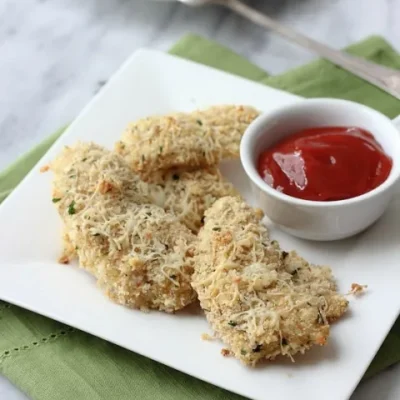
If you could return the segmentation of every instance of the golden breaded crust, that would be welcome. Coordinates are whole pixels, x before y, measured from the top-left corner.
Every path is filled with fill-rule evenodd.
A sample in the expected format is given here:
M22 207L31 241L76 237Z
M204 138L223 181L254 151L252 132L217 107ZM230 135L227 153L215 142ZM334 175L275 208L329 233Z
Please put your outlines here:
M330 268L326 266L318 266L308 263L305 259L301 257L293 250L289 253L282 251L281 253L284 260L285 269L293 276L295 281L301 282L305 282L307 286L316 294L323 297L326 302L323 308L323 316L329 324L340 318L348 309L348 300L342 295L337 292L337 286L336 284Z
M130 124L115 147L116 151L123 156L134 171L140 174L143 180L155 171L183 167L194 168L217 164L220 160L218 149L215 147L210 127L202 125L191 115L181 113L162 116L149 117Z
M148 180L153 183L149 185L149 195L153 203L162 207L167 211L171 212L177 216L181 222L194 232L197 233L201 226L205 210L209 208L218 199L225 196L240 196L232 184L226 181L216 167L208 167L210 168L192 171L172 170L153 174Z
M190 285L193 261L192 257L195 236L172 215L155 205L147 204L150 200L145 193L148 185L140 181L119 155L108 151L92 143L86 144L80 143L71 148L66 148L50 166L54 173L53 190L53 200L64 222L66 234L64 236L66 250L70 256L72 247L78 254L80 265L93 274L106 292L114 301L131 307L143 309L158 309L169 312L180 309L194 300L195 294Z
M196 257L195 270L192 283L209 322L215 332L230 349L234 356L246 364L253 365L263 359L272 359L281 354L291 357L298 352L302 353L315 344L321 345L325 344L329 334L328 317L337 318L347 309L347 301L337 293L330 268L312 266L295 254L281 251L277 242L271 242L266 228L261 222L262 212L252 209L238 198L227 197L217 200L206 213L205 226L200 230Z
M82 208L95 190L96 185L104 192L108 188L119 187L124 197L129 197L132 202L141 204L146 203L155 204L176 215L182 223L195 233L200 228L205 209L209 208L216 199L230 195L238 195L233 186L222 177L218 169L214 167L192 171L174 170L154 173L148 178L149 182L142 181L129 167L123 158L115 152L111 152L93 143L79 143L73 147L66 147L62 152L50 165L51 170L55 173L53 183L53 199L60 199L56 204L61 213L66 213L73 200L76 211ZM71 190L71 183L81 196L75 196Z
M61 217L68 215L68 210L78 211L86 206L87 201L96 193L105 193L112 189L114 196L118 193L125 198L129 198L132 203L150 203L147 193L147 187L132 171L121 156L106 149L94 143L85 143L79 142L72 147L66 146L58 156L50 164L50 168L54 175L52 184L53 188L52 195Z
M216 145L220 150L221 153L220 158L225 159L239 158L239 152L240 142L243 135L249 124L259 116L259 112L251 106L224 105L222 106L213 106L206 109L197 111L193 113L194 117L199 120L205 125L211 127L213 131L213 135L216 141Z
M121 154L127 161L129 165L145 179L155 171L176 168L194 169L218 164L220 160L239 156L239 144L244 131L251 121L259 114L252 107L230 106L215 106L205 110L191 113L178 113L162 116L156 116L142 119L134 123L130 124L115 147L117 152Z
M75 216L67 223L70 242L76 244L80 265L95 275L100 286L113 301L126 306L143 310L156 309L168 312L173 312L182 308L194 301L196 296L190 285L190 281L193 269L194 236L175 217L164 212L161 208L154 205L140 205L124 202L116 202L112 199L96 202Z

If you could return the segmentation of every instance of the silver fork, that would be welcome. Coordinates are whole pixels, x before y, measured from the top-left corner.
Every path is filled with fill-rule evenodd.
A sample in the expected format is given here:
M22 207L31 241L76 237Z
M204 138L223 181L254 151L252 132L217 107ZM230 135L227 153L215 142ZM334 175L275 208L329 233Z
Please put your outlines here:
M306 36L276 21L264 14L250 7L238 0L177 0L183 3L192 6L200 6L208 4L215 4L224 6L239 14L253 22L265 28L273 31L284 37L290 41L314 52L335 64L351 72L361 78L376 86L400 100L400 72L391 68L385 67L366 60L332 48Z

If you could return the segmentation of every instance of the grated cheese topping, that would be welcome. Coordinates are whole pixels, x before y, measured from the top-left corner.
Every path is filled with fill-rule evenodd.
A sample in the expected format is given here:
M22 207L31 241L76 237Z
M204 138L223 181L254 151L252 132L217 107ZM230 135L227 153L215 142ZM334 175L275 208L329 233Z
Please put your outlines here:
M141 181L130 169L119 155L108 151L92 143L86 144L81 143L72 148L66 148L63 152L50 166L54 173L53 190L53 200L65 224L65 233L66 252L71 254L73 248L77 254L81 266L93 274L98 280L99 284L110 298L120 304L144 310L155 309L171 312L182 308L195 299L195 294L190 285L191 275L193 271L193 255L195 236L172 215L167 213L161 208L150 203L149 197L143 193Z
M212 131L212 135L215 141L215 145L220 151L220 159L230 159L239 157L239 152L240 142L243 135L249 124L259 116L259 112L252 107L240 105L216 105L203 110L196 111L192 114L196 120L202 121L204 125L209 126Z
M221 160L227 158L237 158L239 154L239 146L242 135L247 127L258 115L258 111L251 107L227 105L228 106L215 106L204 110L191 113L177 113L161 116L155 116L142 119L129 125L123 134L120 141L116 143L115 148L127 161L129 165L145 179L157 170L169 170L173 168L179 168L192 169L216 165Z
M329 322L341 316L347 309L347 301L336 292L336 287L329 267L312 266L294 252L288 253L281 250L277 242L270 240L266 227L261 223L262 213L249 207L240 198L226 197L216 201L212 207L206 211L205 226L200 230L192 285L196 291L202 307L212 328L236 357L246 364L253 365L262 359L272 359L281 354L291 357L298 352L302 353L315 344L324 345L329 335Z
M62 217L76 213L85 207L92 197L111 192L114 197L129 199L132 203L149 203L149 199L141 186L140 180L126 164L123 158L94 143L86 143L78 142L75 146L71 147L66 146L58 157L50 163L50 168L54 174L53 183L53 200Z
M240 196L231 183L227 182L222 176L217 167L211 167L206 169L201 169L193 171L177 170L171 170L164 172L159 172L152 175L149 180L153 184L149 184L148 194L152 203L156 204L177 216L181 222L195 233L200 229L205 211L218 199L225 196Z

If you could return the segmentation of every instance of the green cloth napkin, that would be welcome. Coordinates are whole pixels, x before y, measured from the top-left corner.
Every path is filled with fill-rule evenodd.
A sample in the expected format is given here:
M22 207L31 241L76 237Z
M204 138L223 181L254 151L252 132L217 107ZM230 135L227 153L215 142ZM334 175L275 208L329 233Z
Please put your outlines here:
M57 322L4 302L0 302L0 372L34 399L45 400L110 399L173 400L182 399L225 400L242 398L235 395L83 332L71 328ZM369 105L392 117L400 115L400 102L365 82L325 61L319 60L281 75L273 77L223 46L195 35L187 35L171 49L170 53L306 97L335 97L353 100ZM37 162L63 131L62 128L18 160L0 175L0 201L5 198ZM400 57L381 37L372 37L350 47L349 52L395 68L400 68ZM370 376L400 360L400 323L398 319L365 375Z

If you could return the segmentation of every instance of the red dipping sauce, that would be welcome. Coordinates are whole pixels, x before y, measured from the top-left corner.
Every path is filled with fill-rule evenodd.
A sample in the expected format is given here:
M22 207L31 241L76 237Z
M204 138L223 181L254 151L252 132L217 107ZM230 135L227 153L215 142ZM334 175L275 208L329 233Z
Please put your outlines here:
M265 182L272 187L290 196L306 200L321 201L334 201L352 198L371 191L386 180L392 168L392 160L384 151L371 133L363 129L355 127L317 127L307 129L291 135L265 151L259 157L257 168L259 173Z

